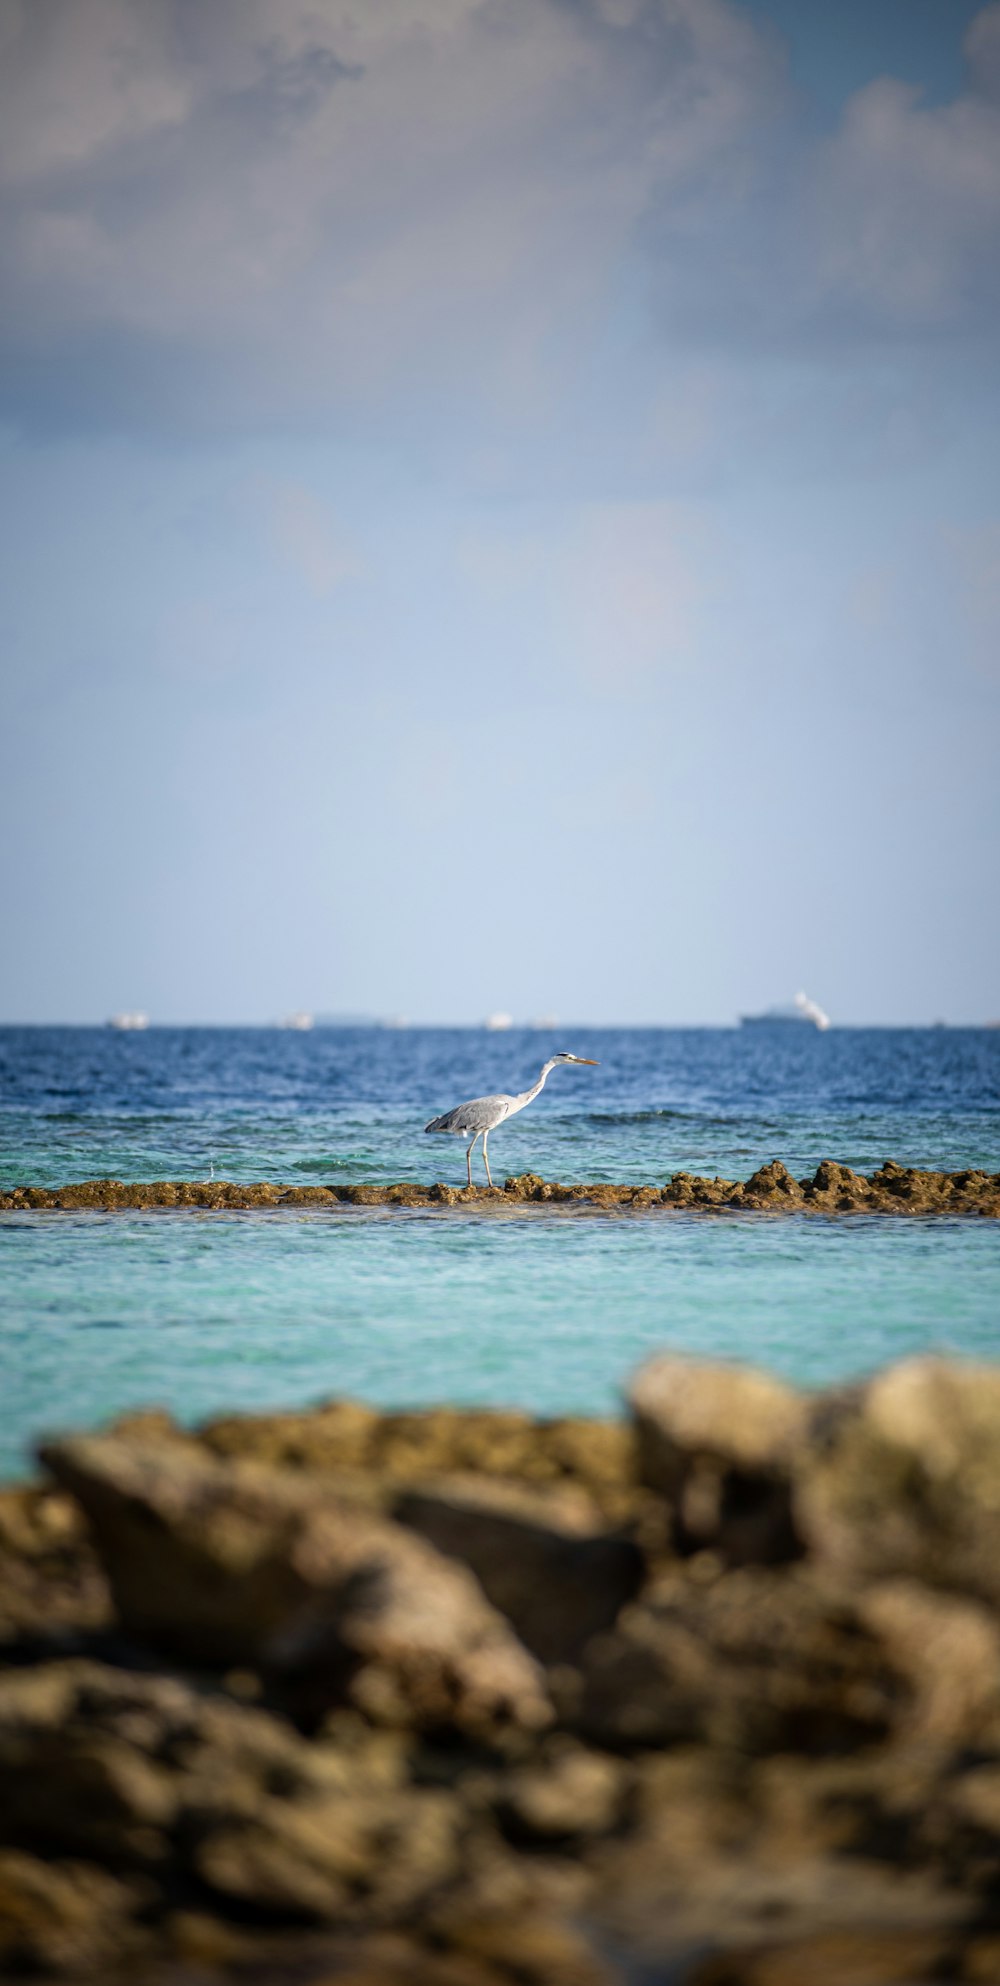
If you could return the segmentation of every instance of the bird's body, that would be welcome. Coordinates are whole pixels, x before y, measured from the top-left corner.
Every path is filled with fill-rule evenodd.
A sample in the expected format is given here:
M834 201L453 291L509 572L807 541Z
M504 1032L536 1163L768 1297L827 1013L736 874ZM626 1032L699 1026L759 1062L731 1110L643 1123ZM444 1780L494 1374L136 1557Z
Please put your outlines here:
M489 1132L531 1103L543 1086L551 1070L560 1063L576 1063L598 1066L592 1059L561 1052L548 1060L544 1065L535 1084L524 1092L513 1094L500 1093L473 1099L430 1121L425 1127L426 1132L472 1137L467 1152L468 1184L472 1186L471 1165L472 1152L479 1137L483 1138L483 1155L489 1185L493 1184L488 1161L487 1140Z

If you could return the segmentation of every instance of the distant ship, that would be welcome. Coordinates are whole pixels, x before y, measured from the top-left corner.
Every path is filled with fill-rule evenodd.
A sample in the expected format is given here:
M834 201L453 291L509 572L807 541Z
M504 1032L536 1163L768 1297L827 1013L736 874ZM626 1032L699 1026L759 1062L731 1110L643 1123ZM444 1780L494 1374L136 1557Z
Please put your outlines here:
M314 1025L321 1029L406 1029L410 1024L407 1016L401 1013L383 1017L364 1012L344 1011L319 1013L314 1018Z
M314 1018L311 1013L304 1011L298 1011L289 1015L277 1024L283 1029L297 1031L310 1031L314 1025Z
M791 1025L810 1025L822 1032L831 1026L830 1018L821 1007L803 992L799 992L790 1006L773 1008L759 1014L740 1016L741 1026L757 1026L780 1027Z
M106 1025L117 1031L141 1031L149 1028L149 1018L147 1014L141 1011L124 1011L110 1017Z
M488 1031L504 1031L513 1027L513 1018L510 1014L502 1012L496 1012L487 1016L483 1024Z

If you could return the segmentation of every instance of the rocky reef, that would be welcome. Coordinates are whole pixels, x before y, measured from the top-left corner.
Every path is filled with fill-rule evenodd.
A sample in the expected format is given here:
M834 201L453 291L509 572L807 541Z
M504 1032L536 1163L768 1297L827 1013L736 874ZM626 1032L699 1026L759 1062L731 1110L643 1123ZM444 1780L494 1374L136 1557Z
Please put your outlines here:
M306 1412L218 1418L190 1433L155 1410L42 1446L40 1478L0 1493L0 1974L51 1982L98 1979L110 1986L687 1986L885 1986L890 1982L1000 1980L1000 1369L914 1358L854 1387L807 1395L753 1370L662 1355L638 1372L619 1422L452 1409L385 1413L342 1400Z
M909 1167L890 1160L869 1176L834 1161L823 1161L811 1177L798 1181L777 1159L759 1169L745 1182L676 1173L663 1186L598 1183L565 1185L528 1174L507 1178L503 1186L454 1187L443 1183L284 1185L272 1182L178 1181L127 1183L111 1179L92 1180L53 1188L18 1186L0 1192L0 1211L51 1210L125 1210L333 1208L337 1206L365 1207L514 1209L544 1204L571 1209L626 1210L663 1209L784 1213L935 1215L1000 1217L1000 1175L974 1169L946 1172Z

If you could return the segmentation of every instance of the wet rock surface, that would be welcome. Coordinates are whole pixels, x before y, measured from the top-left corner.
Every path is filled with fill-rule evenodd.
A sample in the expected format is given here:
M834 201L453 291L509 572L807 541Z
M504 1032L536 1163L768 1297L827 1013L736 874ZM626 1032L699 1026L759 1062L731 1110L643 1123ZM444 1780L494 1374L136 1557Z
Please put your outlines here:
M744 1368L660 1356L635 1376L621 1423L449 1409L387 1414L344 1400L301 1413L219 1418L190 1432L159 1412L129 1415L106 1433L46 1442L40 1481L0 1493L0 1977L142 1986L394 1986L825 1986L1000 1979L1000 1372L931 1358L912 1359L852 1389L807 1396Z
M560 1184L530 1173L508 1178L502 1187L396 1182L301 1186L269 1182L185 1181L123 1182L111 1179L91 1180L53 1188L24 1185L0 1191L0 1212L48 1211L221 1210L332 1210L338 1207L453 1208L501 1211L543 1205L571 1210L632 1211L670 1210L732 1212L981 1216L1000 1218L1000 1175L971 1169L949 1172L922 1169L887 1160L873 1175L862 1175L835 1161L823 1161L810 1178L796 1181L780 1160L773 1160L744 1182L677 1173L664 1183L642 1185L609 1183Z

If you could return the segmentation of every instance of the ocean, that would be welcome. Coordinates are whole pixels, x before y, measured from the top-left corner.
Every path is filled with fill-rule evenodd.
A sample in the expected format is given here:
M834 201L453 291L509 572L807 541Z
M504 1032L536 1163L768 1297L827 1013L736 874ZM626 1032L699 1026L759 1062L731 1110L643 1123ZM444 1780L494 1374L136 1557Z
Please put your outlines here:
M41 1432L91 1426L128 1407L157 1402L188 1422L224 1410L305 1403L345 1393L380 1404L497 1403L556 1413L613 1411L629 1371L657 1346L750 1359L803 1384L848 1377L925 1347L985 1358L1000 1353L1000 1224L988 1220L597 1212L539 1207L516 1211L355 1208L230 1213L0 1214L0 1475L21 1474ZM494 1179L529 1170L553 1179L663 1182L677 1169L741 1178L774 1157L802 1177L826 1157L869 1171L888 1158L932 1167L1000 1169L1000 1029L814 1030L641 1030L314 1029L0 1029L0 1182L56 1185L91 1177L268 1179L304 1183L465 1179L463 1141L423 1136L425 1121L471 1095L526 1088L555 1048L598 1058L599 1068L557 1068L538 1100L491 1139Z

